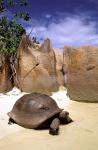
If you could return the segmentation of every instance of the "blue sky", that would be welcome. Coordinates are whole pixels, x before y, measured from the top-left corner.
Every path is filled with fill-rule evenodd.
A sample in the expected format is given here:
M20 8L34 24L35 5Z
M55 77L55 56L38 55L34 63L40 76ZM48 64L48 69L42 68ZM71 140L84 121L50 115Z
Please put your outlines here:
M47 37L51 39L54 47L64 47L65 45L78 46L85 45L89 45L93 44L94 45L98 45L98 0L28 0L29 2L27 7L19 8L21 7L16 7L12 9L8 7L8 15L11 16L11 14L15 11L21 11L23 10L29 12L31 16L31 21L27 22L23 21L20 22L23 24L29 34L32 30L31 36L35 36L41 41L43 41Z

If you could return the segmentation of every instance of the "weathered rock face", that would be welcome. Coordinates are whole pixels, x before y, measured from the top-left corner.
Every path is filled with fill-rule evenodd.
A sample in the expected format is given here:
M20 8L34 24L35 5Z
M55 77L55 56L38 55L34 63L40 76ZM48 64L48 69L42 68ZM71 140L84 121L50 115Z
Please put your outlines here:
M18 86L22 91L29 92L38 92L47 93L47 94L58 89L58 84L56 78L56 67L55 56L49 40L46 40L38 49L34 49L34 48L30 42L26 35L24 35L21 41L18 51L18 63L17 68L18 82Z
M98 47L90 46L86 46L75 49L69 50L68 53L67 77L67 86L68 94L72 100L82 101L89 102L98 102Z
M72 47L66 46L65 48L64 46L63 55L63 69L64 81L65 87L67 83L67 75L69 67L69 61L70 63L69 59L70 53L73 49Z
M56 70L57 80L60 86L64 86L65 84L64 78L63 65L63 50L59 49L55 49L57 48L53 49L55 53L56 59Z
M5 92L3 93L7 92L11 90L13 86L12 85L11 76L12 74L11 70L9 57L6 55L0 54L0 93L3 92Z

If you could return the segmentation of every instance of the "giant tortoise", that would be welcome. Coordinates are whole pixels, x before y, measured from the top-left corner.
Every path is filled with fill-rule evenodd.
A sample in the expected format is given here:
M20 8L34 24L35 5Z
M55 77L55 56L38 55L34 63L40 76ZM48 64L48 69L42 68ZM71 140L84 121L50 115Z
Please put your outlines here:
M26 128L35 129L41 129L50 128L49 131L50 134L54 135L58 135L59 133L59 127L60 123L63 124L67 124L71 122L72 122L72 120L69 116L69 113L67 111L63 111L63 110L59 108L55 101L50 97L47 95L39 93L30 93L32 94L27 94L22 97L18 100L16 102L13 107L11 112L8 113L9 119L9 124L13 123L17 123L17 124Z

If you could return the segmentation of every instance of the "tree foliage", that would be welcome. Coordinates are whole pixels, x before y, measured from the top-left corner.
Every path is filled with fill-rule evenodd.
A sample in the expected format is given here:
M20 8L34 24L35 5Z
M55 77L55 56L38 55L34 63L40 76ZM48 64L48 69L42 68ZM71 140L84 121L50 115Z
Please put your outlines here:
M2 42L1 48L0 51L2 52L11 54L16 52L16 50L18 47L19 41L20 43L21 36L25 31L23 27L22 28L21 24L17 24L14 20L10 21L9 20L8 18L4 16L4 18L3 16L0 20L0 34Z
M30 17L29 13L24 13L26 12L20 13L15 12L13 15L13 19L11 20L6 16L2 16L0 19L0 52L11 54L12 54L16 53L16 49L17 49L22 35L25 31L25 30L21 24L17 23L17 18L21 18L27 21L31 18ZM7 4L11 7L15 7L16 5L25 6L28 4L26 0L21 0L18 2L14 0L8 0L5 2L4 0L0 0L0 12L2 15L2 12L6 11L6 4Z

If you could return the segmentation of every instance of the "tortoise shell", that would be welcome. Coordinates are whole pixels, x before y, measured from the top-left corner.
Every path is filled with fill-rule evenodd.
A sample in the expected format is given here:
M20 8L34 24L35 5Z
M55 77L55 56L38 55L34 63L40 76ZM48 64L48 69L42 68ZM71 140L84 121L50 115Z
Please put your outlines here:
M52 98L47 95L39 93L30 93L32 94L27 94L22 97L18 100L16 102L13 107L11 112L8 113L8 116L15 121L15 122L21 126L25 127L26 128L38 128L38 126L39 126L46 121L57 114L58 114L63 110L59 108L57 104Z

